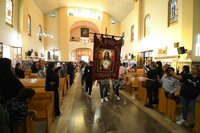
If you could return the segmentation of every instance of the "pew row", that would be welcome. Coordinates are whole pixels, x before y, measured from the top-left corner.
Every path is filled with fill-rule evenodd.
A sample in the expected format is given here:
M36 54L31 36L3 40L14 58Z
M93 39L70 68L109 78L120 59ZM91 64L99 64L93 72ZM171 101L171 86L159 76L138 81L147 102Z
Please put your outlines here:
M49 132L49 130L53 122L55 117L54 112L54 107L53 109L54 101L54 97L53 92L35 92L37 93L33 96L32 100L29 104L28 108L32 110L36 110L37 112L36 121L46 121L47 123L47 132ZM29 126L33 123L31 121L27 121L27 125L30 125L28 126L32 127L34 126ZM34 128L31 129L34 130Z
M200 133L200 103L198 102L196 102L195 116L195 125L193 129L193 133Z

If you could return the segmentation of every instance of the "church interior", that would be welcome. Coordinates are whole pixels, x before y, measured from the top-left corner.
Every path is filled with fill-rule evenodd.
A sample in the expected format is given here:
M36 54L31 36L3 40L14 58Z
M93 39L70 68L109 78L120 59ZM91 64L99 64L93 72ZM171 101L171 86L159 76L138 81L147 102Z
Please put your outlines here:
M187 65L192 69L194 65L200 67L200 0L0 0L0 59L7 58L11 60L13 69L19 62L24 71L24 77L17 79L23 84L25 88L31 88L35 90L35 94L28 106L28 109L36 110L36 119L32 120L31 118L27 117L22 128L16 133L200 133L200 81L196 81L194 84L198 91L198 98L192 99L195 104L195 108L194 112L190 108L187 119L182 125L176 123L182 116L183 105L167 97L164 89L160 85L157 92L158 102L154 104L151 108L145 106L148 102L149 95L146 89L148 77L145 72L145 68L153 62L161 62L163 66L167 64L174 68L176 73L181 72L183 67ZM89 64L91 61L95 62L95 49L94 47L96 34L108 38L123 39L119 59L124 64L127 69L123 78L123 84L119 89L119 94L120 100L116 94L112 80L109 80L108 94L107 98L102 100L99 80L93 81L91 94L85 94L85 88L82 83L82 71L80 62L85 62ZM73 75L71 77L71 69L67 70L67 76L59 77L59 81L57 93L59 101L60 114L57 117L54 113L55 103L55 93L45 91L46 80L45 76L41 77L31 71L31 66L33 62L39 62L39 64L54 63L60 68L64 64L74 64ZM181 86L175 94L179 95ZM199 72L198 75L200 78L200 69L197 68ZM180 86L185 83L180 81Z

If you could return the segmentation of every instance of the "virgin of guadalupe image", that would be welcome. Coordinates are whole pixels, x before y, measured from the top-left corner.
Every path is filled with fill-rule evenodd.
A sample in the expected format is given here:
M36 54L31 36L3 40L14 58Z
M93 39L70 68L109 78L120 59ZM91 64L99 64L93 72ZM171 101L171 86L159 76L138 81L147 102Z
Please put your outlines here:
M103 59L100 60L99 63L100 61L99 66L99 70L102 71L111 71L112 70L113 62L111 59L110 54L111 53L107 50L106 50L102 53L103 55Z

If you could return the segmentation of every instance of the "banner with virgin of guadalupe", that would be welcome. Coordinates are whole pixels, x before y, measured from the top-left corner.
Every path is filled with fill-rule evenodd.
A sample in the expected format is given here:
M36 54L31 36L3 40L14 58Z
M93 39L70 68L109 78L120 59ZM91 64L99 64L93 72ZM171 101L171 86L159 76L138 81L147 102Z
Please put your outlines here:
M114 79L118 79L119 72L120 58L121 48L123 40L121 37L119 40L117 40L113 37L111 38L107 37L103 37L103 35L102 35L98 38L96 34L94 36L94 40L93 57L93 79L96 80L108 79L109 78Z

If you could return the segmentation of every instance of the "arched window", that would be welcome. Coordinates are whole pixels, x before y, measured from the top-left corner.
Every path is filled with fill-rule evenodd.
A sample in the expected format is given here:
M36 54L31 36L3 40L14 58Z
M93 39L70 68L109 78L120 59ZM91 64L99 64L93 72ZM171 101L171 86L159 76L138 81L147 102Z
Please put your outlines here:
M144 23L144 36L146 36L150 34L150 14L148 14L145 16Z
M42 41L42 27L43 26L39 25L38 33L39 37L39 40Z
M6 24L7 24L12 27L13 27L13 0L6 0L6 15L5 20Z
M169 0L168 5L168 26L171 26L169 25L175 22L178 21L178 4L177 0Z
M31 17L32 16L28 15L28 19L27 23L28 27L27 26L28 35L31 36Z

